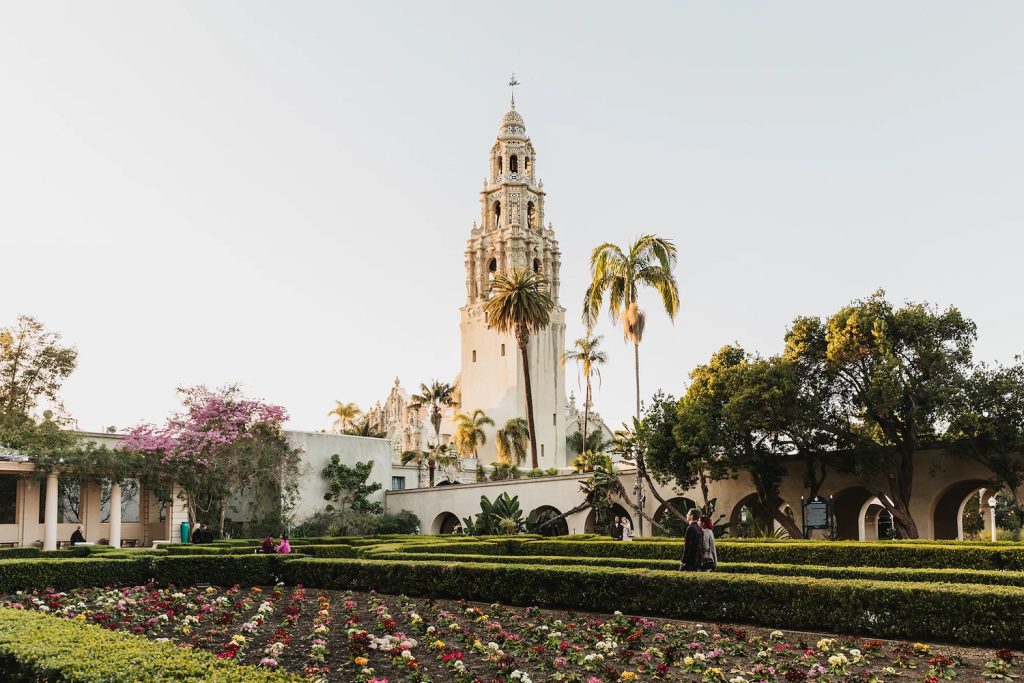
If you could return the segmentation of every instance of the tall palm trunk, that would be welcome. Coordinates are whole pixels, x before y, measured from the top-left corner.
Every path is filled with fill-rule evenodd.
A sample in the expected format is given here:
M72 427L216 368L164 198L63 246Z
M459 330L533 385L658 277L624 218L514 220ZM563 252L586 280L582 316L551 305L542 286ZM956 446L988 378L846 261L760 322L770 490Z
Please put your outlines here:
M582 451L586 452L588 449L589 414L589 408L591 400L591 382L589 373L586 380L586 390L582 436Z
M525 330L518 330L516 336L519 343L522 358L524 373L524 384L526 396L528 426L529 430L531 453L531 466L535 469L539 467L535 428L532 388L527 347L529 339L529 332Z
M433 488L435 481L435 462L431 459L428 464L429 480L429 487Z
M643 505L643 482L646 475L645 465L642 452L638 449L636 456L636 475L637 479L636 488L636 507L639 513L637 532L641 537L643 534L643 528L644 516L642 511ZM640 380L639 373L639 339L634 339L634 358L636 401L636 417L639 422L641 418Z

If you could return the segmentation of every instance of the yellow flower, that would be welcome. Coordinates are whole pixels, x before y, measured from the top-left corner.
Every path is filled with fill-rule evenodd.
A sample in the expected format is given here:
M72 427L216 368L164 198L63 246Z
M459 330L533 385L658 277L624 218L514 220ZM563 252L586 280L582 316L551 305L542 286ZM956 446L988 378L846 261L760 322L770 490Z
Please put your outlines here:
M620 678L621 681L634 681L638 679L638 675L632 671L622 671Z
M79 614L74 618L78 621L83 621L86 619L86 615L83 613Z
M368 665L368 659L362 656L354 658L354 663L358 666L362 667Z
M438 639L434 641L431 645L432 648L437 649L442 649L446 646L443 640Z
M920 643L914 643L913 647L915 652L916 653L922 655L928 654L930 651L930 646L926 644Z

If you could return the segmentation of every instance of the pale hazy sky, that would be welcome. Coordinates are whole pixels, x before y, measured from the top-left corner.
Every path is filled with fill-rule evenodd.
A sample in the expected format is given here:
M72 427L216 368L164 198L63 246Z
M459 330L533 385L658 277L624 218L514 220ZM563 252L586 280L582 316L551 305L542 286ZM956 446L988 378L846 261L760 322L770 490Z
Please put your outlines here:
M689 370L727 341L767 354L778 351L786 325L798 314L826 314L883 286L895 301L922 299L959 307L979 324L978 358L1010 362L1024 347L1024 4L1017 2L550 3L336 2L4 2L0 3L0 326L31 313L80 349L79 367L64 389L66 406L84 429L160 420L174 407L177 384L241 382L248 392L288 407L295 429L322 429L334 398L368 405L385 397L396 374L411 388L434 377L452 380L459 369L459 308L465 298L463 256L490 147L507 104L510 71L522 81L516 100L536 148L552 221L563 251L562 300L575 339L591 247L653 231L678 242L682 312L672 327L646 298L651 320L641 351L643 392L682 390ZM611 359L595 405L614 426L632 411L631 358L618 330L601 321Z

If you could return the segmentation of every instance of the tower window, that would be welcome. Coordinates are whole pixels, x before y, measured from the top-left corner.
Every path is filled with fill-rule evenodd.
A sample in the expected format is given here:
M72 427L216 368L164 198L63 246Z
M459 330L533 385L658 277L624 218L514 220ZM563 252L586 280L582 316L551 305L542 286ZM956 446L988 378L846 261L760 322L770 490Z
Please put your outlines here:
M535 258L533 262L533 269L535 273L540 273L541 271L541 262L539 258Z
M545 448L543 444L541 446L541 457L543 458L545 454Z
M536 214L535 207L534 203L532 201L527 203L527 225L530 227L535 227Z
M474 350L472 352L472 362L474 362L474 364L477 360L477 352L478 351Z
M502 357L505 356L505 344L501 344L500 347L500 354Z
M494 222L494 227L500 227L501 221L501 205L500 201L496 201L493 206Z
M531 158L528 156L524 158L524 169L525 173L529 174L531 171Z
M553 419L552 424L554 425L552 426L557 426L557 413L553 413L552 417Z
M509 169L510 173L518 173L518 160L517 155L510 155Z
M497 160L497 176L501 176L503 172L503 157L498 155Z

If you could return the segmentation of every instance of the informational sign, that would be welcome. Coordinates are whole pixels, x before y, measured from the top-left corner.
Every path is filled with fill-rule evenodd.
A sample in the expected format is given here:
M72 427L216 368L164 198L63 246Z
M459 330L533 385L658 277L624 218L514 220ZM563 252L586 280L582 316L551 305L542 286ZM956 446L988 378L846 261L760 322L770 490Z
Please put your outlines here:
M828 529L830 525L829 522L829 502L825 499L819 496L815 496L806 502L804 507L805 525L805 529Z

